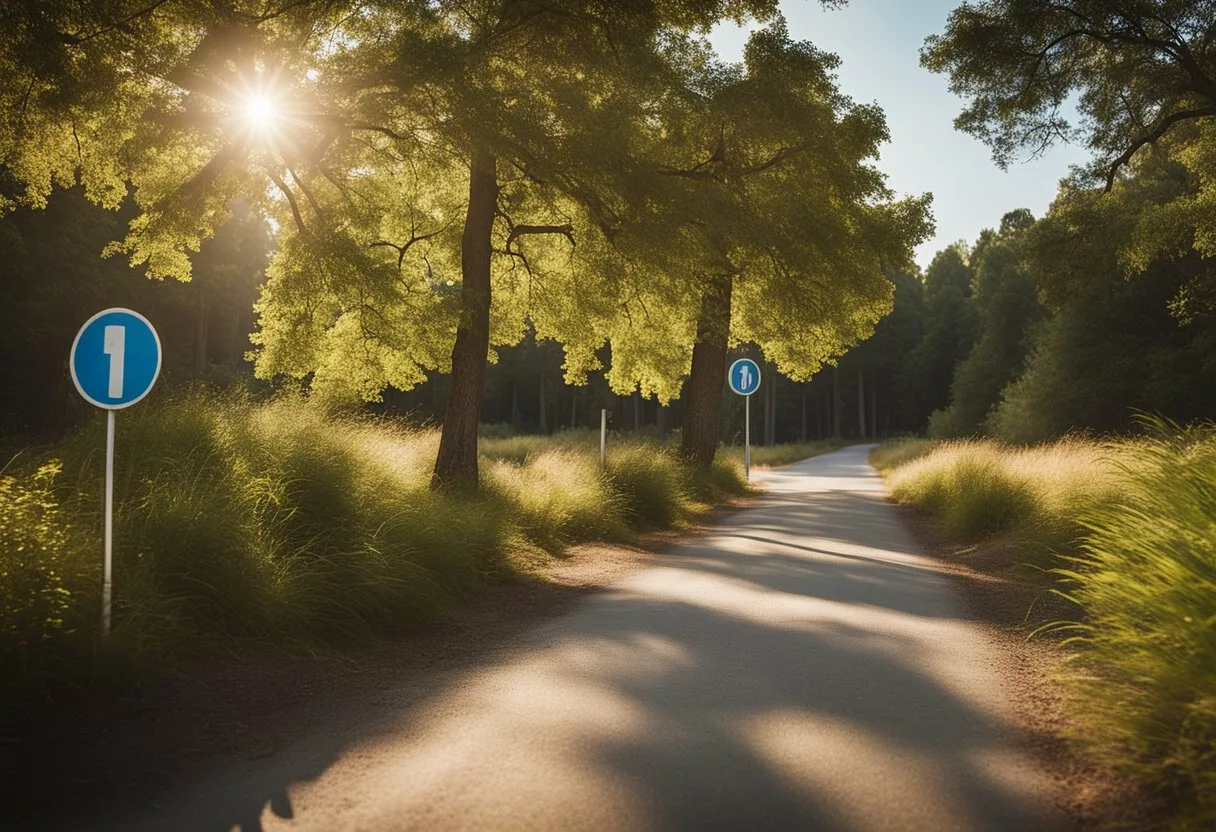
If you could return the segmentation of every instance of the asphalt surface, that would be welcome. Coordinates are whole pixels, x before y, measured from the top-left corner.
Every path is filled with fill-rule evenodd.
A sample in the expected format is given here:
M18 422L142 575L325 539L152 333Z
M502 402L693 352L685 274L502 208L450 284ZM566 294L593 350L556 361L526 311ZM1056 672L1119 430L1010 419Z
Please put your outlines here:
M407 688L373 702L353 702L341 730L319 725L299 744L260 759L240 761L128 817L114 818L98 828L257 830L925 830L1050 830L1063 825L1050 809L1050 787L1022 749L1002 692L1000 660L947 581L921 553L883 496L879 480L865 462L868 447L853 447L762 475L768 494L700 539L537 628L485 666L463 672L423 698Z

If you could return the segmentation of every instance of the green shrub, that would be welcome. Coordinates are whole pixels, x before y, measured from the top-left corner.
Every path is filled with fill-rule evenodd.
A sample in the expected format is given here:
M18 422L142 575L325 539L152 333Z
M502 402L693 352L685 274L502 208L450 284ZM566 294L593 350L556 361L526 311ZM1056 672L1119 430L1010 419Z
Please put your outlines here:
M956 411L950 408L943 408L934 411L930 414L926 430L928 437L935 440L951 439L969 435L974 435L974 431L969 432L958 424Z

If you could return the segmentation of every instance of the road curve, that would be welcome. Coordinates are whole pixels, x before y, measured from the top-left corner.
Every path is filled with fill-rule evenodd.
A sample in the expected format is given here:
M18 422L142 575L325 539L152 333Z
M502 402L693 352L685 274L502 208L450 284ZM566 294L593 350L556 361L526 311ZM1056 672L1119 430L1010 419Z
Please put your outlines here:
M260 760L245 760L107 828L258 830L823 830L1007 830L1043 832L1063 825L1050 809L1049 785L1018 745L991 648L944 578L932 568L882 496L881 484L866 462L868 447L853 447L762 475L768 494L699 539L534 630L487 666L465 672L419 703L409 690L376 702L376 714L353 713L368 726L357 741L330 742L322 725L296 746Z

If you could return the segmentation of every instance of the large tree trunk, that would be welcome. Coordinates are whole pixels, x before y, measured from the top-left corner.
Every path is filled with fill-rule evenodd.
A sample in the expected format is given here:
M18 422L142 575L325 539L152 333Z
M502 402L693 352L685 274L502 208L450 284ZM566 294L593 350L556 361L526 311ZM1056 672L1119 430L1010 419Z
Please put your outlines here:
M692 464L706 468L712 464L717 445L719 425L719 410L727 367L726 363L731 311L732 278L724 275L712 280L703 295L692 359L690 376L684 388L684 406L681 453Z
M476 488L478 481L478 420L484 392L485 372L489 344L491 238L498 193L495 156L485 151L476 151L471 160L469 199L462 239L462 280L459 323L452 358L451 386L444 415L440 445L432 482L435 487L450 486Z

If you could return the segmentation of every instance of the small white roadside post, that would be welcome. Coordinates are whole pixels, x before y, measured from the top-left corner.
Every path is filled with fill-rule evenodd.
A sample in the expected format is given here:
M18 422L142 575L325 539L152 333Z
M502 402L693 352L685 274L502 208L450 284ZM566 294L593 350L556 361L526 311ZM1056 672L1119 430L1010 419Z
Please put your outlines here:
M88 402L107 411L103 554L102 637L107 639L111 628L114 452L116 411L131 406L146 396L158 377L161 367L162 353L159 337L149 321L137 312L122 308L111 308L98 313L85 322L72 343L69 363L72 380L80 395Z
M602 468L606 466L606 433L607 409L601 409L601 423L600 442L601 464Z
M750 396L759 388L761 377L759 366L752 359L742 358L733 362L728 372L728 381L731 391L745 398L745 447L744 452L745 478L750 481Z

